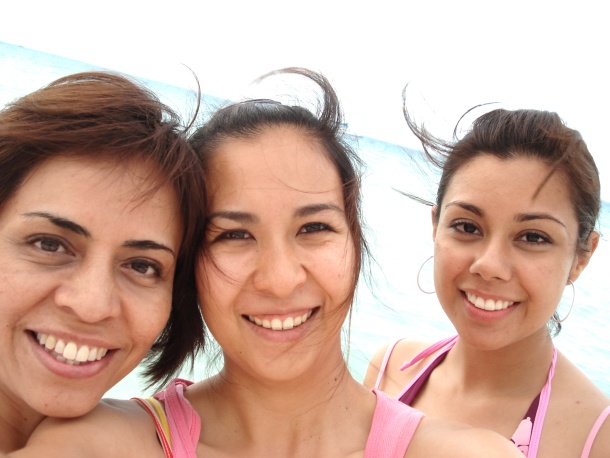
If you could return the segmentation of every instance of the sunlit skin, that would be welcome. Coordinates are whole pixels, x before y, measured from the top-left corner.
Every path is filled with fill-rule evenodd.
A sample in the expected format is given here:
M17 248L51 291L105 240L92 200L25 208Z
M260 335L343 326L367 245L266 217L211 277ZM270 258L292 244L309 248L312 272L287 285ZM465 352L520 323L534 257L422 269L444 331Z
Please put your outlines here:
M342 184L337 170L320 144L297 127L273 125L250 137L224 139L210 154L207 173L209 212L206 246L197 266L197 289L205 323L220 345L225 360L221 373L187 387L185 396L202 421L199 437L194 440L198 457L288 457L363 458L378 398L350 375L341 351L341 327L348 311L354 288L355 248L346 218ZM163 457L151 418L133 401L106 401L77 422L47 422L35 432L27 448L13 456L24 458L52 449L52 456L105 457L141 456ZM469 457L520 457L514 447L498 435L442 421L429 421L423 418L405 456ZM175 439L187 443L186 437Z
M105 392L134 368L142 359L166 323L171 306L173 275L182 232L176 196L171 188L163 187L150 197L140 198L145 187L144 177L154 177L156 171L135 163L60 157L45 161L31 172L16 193L0 210L0 361L0 431L11 431L0 435L0 449L6 450L28 437L32 429L45 416L77 416L92 409ZM103 357L75 364L60 360L37 341L36 334L46 334L81 347L107 349Z
M551 169L537 159L520 158L511 160L501 160L489 155L482 155L463 166L454 176L441 205L438 224L433 216L434 230L434 271L436 292L442 306L464 341L480 349L493 350L512 344L527 345L527 339L548 339L546 324L555 310L568 281L576 281L587 261L576 254L578 225L564 174L555 172L539 191L537 190ZM467 293L488 300L512 302L506 310L488 311L475 307L467 298Z
M566 174L559 170L549 177L550 167L538 159L521 156L506 160L482 153L460 167L452 178L441 204L432 211L434 250L434 280L439 302L461 337L446 358L432 373L412 405L433 418L456 420L473 426L490 428L507 438L512 436L531 403L547 381L554 347L547 325L565 292L569 302L573 294L568 282L576 282L597 246L600 234L593 232L587 240L588 252L578 251L578 223ZM591 427L608 400L566 357L559 352L552 387L552 393L538 456L579 456ZM391 395L398 396L432 357L401 372L400 367L430 344L405 340L394 347L380 388ZM364 385L374 386L385 348L373 356ZM605 456L608 445L599 440L604 435L602 430L592 456ZM567 306L557 309L561 318L567 313Z
M293 128L267 130L255 139L225 141L212 155L209 174L210 222L206 237L211 257L201 259L198 271L200 299L204 318L210 330L222 347L225 358L224 372L272 382L287 380L299 384L302 377L311 377L313 367L326 374L342 366L340 328L349 307L354 265L354 247L345 216L341 181L335 168L318 145ZM254 324L248 317L283 323L287 318L297 319L311 314L306 322L289 330L276 331Z

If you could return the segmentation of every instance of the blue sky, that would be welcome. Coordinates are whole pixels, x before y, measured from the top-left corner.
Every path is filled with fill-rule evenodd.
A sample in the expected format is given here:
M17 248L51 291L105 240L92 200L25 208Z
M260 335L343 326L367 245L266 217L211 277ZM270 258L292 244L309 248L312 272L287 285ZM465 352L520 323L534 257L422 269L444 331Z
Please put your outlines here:
M184 63L196 72L205 93L237 99L247 92L249 83L262 73L286 66L302 66L321 71L332 80L343 102L350 129L356 133L417 147L402 121L400 93L405 84L410 83L412 105L440 134L447 134L461 113L475 104L495 101L508 108L536 108L557 111L570 126L581 131L601 170L604 200L610 200L610 161L606 146L610 72L606 65L610 35L602 2L587 1L573 2L537 0L504 2L484 1L320 1L296 2L263 0L146 2L137 0L89 2L61 0L47 1L36 0L4 4L0 21L0 40L175 84L193 86L193 80Z

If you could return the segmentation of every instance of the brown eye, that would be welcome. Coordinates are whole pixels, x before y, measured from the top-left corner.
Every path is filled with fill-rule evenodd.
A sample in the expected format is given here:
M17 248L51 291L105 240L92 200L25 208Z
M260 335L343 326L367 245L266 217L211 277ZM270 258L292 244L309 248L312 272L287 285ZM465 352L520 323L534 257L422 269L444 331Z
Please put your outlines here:
M149 276L160 276L160 271L158 267L154 265L147 261L141 260L132 261L130 264L131 269L142 275Z
M35 241L33 243L36 247L43 251L52 253L61 252L66 252L65 247L58 241L54 239L47 238L43 238Z
M312 233L324 231L328 231L332 230L332 228L326 224L322 223L310 223L301 227L301 228L298 233Z

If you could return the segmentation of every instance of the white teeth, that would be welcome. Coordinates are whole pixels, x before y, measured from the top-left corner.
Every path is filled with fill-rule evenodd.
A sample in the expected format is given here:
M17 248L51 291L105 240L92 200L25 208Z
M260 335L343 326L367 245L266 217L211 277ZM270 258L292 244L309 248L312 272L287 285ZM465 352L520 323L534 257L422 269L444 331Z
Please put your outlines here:
M80 362L84 362L88 360L89 354L89 348L86 344L79 349L75 356L76 361ZM65 356L65 350L64 352L64 358Z
M65 348L63 352L63 357L67 359L68 360L76 360L77 348L76 343L70 342L65 346ZM57 345L56 348L57 350Z
M312 314L314 312L310 310L309 312L305 313L301 316L293 317L289 317L283 320L283 321L277 318L270 320L264 319L260 319L254 316L248 315L247 318L252 322L259 326L276 331L285 330L289 330L299 326L306 322Z
M281 320L277 319L273 319L271 322L271 329L276 330L280 330L283 328L283 324Z
M466 293L467 299L476 307L483 310L491 311L500 310L504 310L510 306L514 304L514 302L498 300L496 301L489 299L486 300L481 297L475 295L471 293Z
M36 337L40 345L44 347L48 352L53 354L56 360L72 365L77 365L86 362L90 362L102 359L107 354L108 348L89 347L88 345L79 346L75 343L70 341L66 343L61 339L56 338L55 336L41 333L37 333Z

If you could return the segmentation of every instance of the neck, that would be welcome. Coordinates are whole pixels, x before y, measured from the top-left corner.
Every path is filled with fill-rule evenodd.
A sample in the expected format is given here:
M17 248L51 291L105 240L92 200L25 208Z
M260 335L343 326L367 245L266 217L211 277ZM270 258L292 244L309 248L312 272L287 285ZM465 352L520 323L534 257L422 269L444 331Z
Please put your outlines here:
M45 417L25 404L16 401L4 391L0 391L0 451L6 453L20 449L24 447L33 431Z
M482 350L475 346L460 338L447 357L447 370L451 370L454 375L459 374L456 381L469 389L491 390L496 393L501 392L510 393L536 391L546 382L553 354L553 342L548 332L545 328L520 341L496 350Z
M224 449L229 443L237 455L269 455L270 443L276 456L299 456L296 451L307 456L345 456L355 447L364 448L376 400L374 395L352 378L342 358L333 365L325 364L323 369L315 372L309 371L298 379L282 381L266 381L241 378L226 368L217 376L204 382L191 393L191 401L202 417L202 443ZM342 445L339 438L350 437L352 442Z

